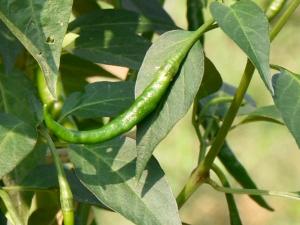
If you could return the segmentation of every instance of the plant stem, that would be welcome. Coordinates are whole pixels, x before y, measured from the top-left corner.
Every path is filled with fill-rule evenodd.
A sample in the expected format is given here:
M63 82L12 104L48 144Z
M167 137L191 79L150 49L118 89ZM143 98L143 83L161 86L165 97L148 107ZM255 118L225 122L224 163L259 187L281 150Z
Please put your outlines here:
M216 136L208 153L205 158L192 173L189 179L184 187L178 196L176 200L179 208L184 204L187 199L191 196L194 191L208 179L209 175L209 171L222 146L234 120L237 114L239 108L242 103L245 94L251 81L255 68L248 58L242 78L236 92L233 100L221 126ZM270 40L272 41L283 27L297 7L300 3L300 0L293 0L290 4L287 9L279 19L272 30L270 36Z
M236 116L240 106L243 102L244 96L248 88L252 78L255 68L248 58L245 70L238 87L229 109L225 117L221 127L216 136L211 147L211 148L202 164L201 163L199 167L203 167L204 170L209 170L214 160L215 159L224 143L226 137Z
M275 191L266 190L252 189L243 189L233 188L223 187L219 185L214 181L210 179L209 179L205 182L208 184L216 190L222 192L230 194L238 194L257 195L263 195L272 196L289 198L297 200L300 200L300 196L299 193L295 192L291 192Z
M61 162L58 154L55 147L54 143L48 133L46 129L42 128L40 132L45 139L46 139L52 154L54 163L57 171L60 195L61 208L63 213L64 220L64 224L67 225L74 225L74 215L73 196L70 187L67 180L66 175Z
M0 190L13 191L30 192L37 192L35 191L44 192L49 192L58 190L55 188L49 188L33 187L16 186L2 186L4 187L0 187Z
M274 26L270 34L270 39L271 41L274 40L274 39L281 30L288 20L291 15L292 15L299 5L300 4L300 0L293 0L289 5L285 11L282 15L278 20Z
M4 213L6 217L7 217L9 221L13 223L13 224L22 225L23 223L12 202L10 198L10 197L6 191L0 189L0 197L2 201L1 203L0 201L0 206L2 213ZM3 201L3 206L2 204Z
M194 41L192 42L196 42L205 32L215 28L214 25L212 28L212 26L215 21L213 18L209 18L205 23L192 33L194 33L194 38L193 36Z

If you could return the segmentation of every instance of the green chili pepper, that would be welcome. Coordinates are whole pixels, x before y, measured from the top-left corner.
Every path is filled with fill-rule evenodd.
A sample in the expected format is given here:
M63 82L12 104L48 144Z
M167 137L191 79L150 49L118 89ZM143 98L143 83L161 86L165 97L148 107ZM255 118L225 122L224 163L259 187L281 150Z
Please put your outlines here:
M74 225L74 214L73 197L70 186L69 186L65 173L64 169L57 152L54 144L52 140L47 131L43 128L41 128L40 131L41 135L46 139L53 157L53 160L57 171L58 177L59 189L60 197L61 209L63 214L64 224L67 225Z
M267 16L270 21L279 14L284 5L287 1L288 0L273 0L267 8L266 13Z
M181 63L192 46L202 35L215 20L211 19L193 33L191 33L191 37L185 48L175 54L170 58L157 70L155 78L150 84L135 101L130 108L107 124L97 129L86 131L69 130L58 123L52 118L48 111L50 106L45 104L44 108L44 119L47 126L58 137L68 142L75 143L97 143L105 141L117 136L128 131L132 128L156 108L161 98L165 93L167 89L177 72Z
M45 104L52 104L51 113L51 115L55 118L57 118L62 108L64 96L63 93L63 89L61 80L60 76L58 77L57 86L57 92L58 100L54 99L52 95L48 89L42 70L39 68L37 68L36 75L36 80L38 92L40 98L44 105Z

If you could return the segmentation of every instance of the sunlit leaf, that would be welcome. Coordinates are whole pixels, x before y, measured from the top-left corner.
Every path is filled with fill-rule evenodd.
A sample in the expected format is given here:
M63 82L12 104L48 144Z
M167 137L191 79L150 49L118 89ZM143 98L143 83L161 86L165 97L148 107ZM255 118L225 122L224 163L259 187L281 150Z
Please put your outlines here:
M269 25L267 17L261 9L251 0L241 0L238 1L230 7L228 7L218 2L213 2L211 5L211 11L213 16L222 30L244 51L255 66L260 74L262 79L269 90L273 94L273 88L271 82L271 76L269 64L270 41L269 38Z
M160 167L154 158L151 159L139 182L135 179L135 164L136 156L135 141L131 139L117 138L101 144L93 145L72 145L70 153L71 160L74 164L76 173L81 181L98 199L110 208L119 213L136 224L151 225L181 225L176 203L169 186L164 178L164 174Z

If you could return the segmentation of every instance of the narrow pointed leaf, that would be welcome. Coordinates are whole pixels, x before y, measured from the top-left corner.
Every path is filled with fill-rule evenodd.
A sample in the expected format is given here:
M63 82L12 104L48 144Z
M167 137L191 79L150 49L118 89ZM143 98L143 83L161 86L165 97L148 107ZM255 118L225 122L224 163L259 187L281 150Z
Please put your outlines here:
M220 152L218 156L222 163L225 167L226 169L235 179L242 187L250 189L257 189L257 187L253 180L251 178L246 170L236 157L228 145L225 143ZM272 207L270 207L263 197L259 196L250 195L249 197L250 197L259 205L264 208L268 210L273 211Z
M191 49L183 63L178 75L170 87L168 92L155 111L151 113L148 117L139 124L137 128L137 149L138 153L137 162L137 178L144 169L156 146L162 141L175 125L188 111L200 86L202 80L204 69L204 60L203 51L200 42L197 42ZM161 65L167 61L169 57L185 48L189 42L190 32L182 31L172 31L166 33L160 37L160 39L154 43L147 53L142 66L138 74L136 85L135 95L139 96L144 89L154 78L156 70Z
M5 175L13 170L34 148L36 142L37 134L35 128L25 123L19 119L11 115L3 113L0 113L0 179Z
M16 0L0 0L0 18L38 62L44 72L48 87L52 94L55 96L55 90L60 58L62 42L66 31L70 14L71 14L72 0L59 0L55 1L37 0L26 0L22 1Z
M223 31L244 51L255 66L268 89L273 93L273 88L271 82L269 63L270 42L269 37L269 25L267 17L261 9L251 0L240 0L230 7L228 7L218 2L213 2L211 5L211 13L216 20Z
M75 172L83 184L102 202L110 208L119 213L136 224L141 225L181 225L176 203L169 186L164 178L164 174L157 162L154 158L151 159L139 182L135 179L135 164L136 156L135 141L131 139L117 138L101 144L93 145L72 145L70 153L71 159L75 167Z
M61 117L64 118L69 115L75 115L84 118L107 117L112 117L116 116L128 108L134 100L134 83L129 81L127 82L97 82L87 85L84 93L75 93L69 96L66 100L64 105L62 109L62 113Z
M270 106L265 106L257 108L253 111L248 114L246 114L246 117L240 122L237 124L239 125L252 122L263 121L275 123L280 124L284 124L281 117L280 113L276 107L275 105L268 105Z
M281 73L277 74L273 78L273 83L275 94L273 97L275 104L281 115L284 122L293 136L299 148L300 148L300 119L299 121L300 115L300 75L290 72L286 70L282 69Z
M240 218L237 206L233 195L231 194L225 194L226 199L229 211L230 220L230 224L233 225L242 225L242 222ZM223 185L226 187L231 187L228 185Z
M226 193L225 195L229 211L230 220L230 224L233 225L242 225L242 223L237 206L234 198L233 194ZM215 166L213 166L213 170L216 174L224 187L226 187L230 188L230 184L227 179L223 172L219 167Z

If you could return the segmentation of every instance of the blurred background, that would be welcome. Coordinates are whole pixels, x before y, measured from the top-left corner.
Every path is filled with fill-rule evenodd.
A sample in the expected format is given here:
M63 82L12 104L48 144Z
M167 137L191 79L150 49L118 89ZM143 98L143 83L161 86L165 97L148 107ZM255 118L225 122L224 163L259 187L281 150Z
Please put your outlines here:
M232 131L227 138L236 155L246 168L260 189L292 191L300 191L300 151L289 132L284 126L263 122L257 122L243 125ZM155 154L165 172L175 196L179 193L197 162L199 144L191 124L191 111L176 126L164 141L156 149ZM260 207L245 195L236 195L235 197L243 223L247 225L295 225L300 224L300 201L274 197L266 197L267 201L276 211L270 212ZM215 191L207 185L202 185L179 212L184 222L194 225L225 225L229 224L228 210L224 194ZM209 32L206 36L205 50L207 55L214 63L221 74L224 81L237 86L246 62L246 58L239 48L218 29ZM271 47L271 63L280 65L300 74L300 9L298 9L287 25L274 41ZM272 98L265 88L258 74L256 72L248 93L256 100L258 106L262 106L272 104ZM165 0L165 8L179 27L186 28L186 1ZM122 217L114 213L96 209L95 213L103 225L133 225ZM240 187L235 181L230 179L232 187ZM264 4L269 1L257 0L258 4Z

